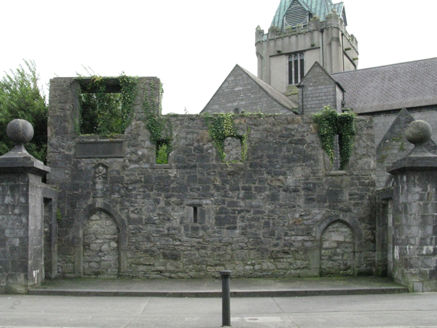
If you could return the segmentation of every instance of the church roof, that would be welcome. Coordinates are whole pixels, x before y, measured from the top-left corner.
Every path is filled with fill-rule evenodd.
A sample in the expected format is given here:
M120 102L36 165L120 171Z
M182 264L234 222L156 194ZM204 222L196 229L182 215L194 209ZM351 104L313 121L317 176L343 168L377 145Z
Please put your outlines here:
M294 113L293 110L299 108L298 104L271 86L237 64L201 112L202 113L208 113L231 112L236 108L244 110L247 112L261 112L267 114L271 113L276 114L281 113L285 114Z
M245 69L238 65L237 66L244 72L257 84L274 100L286 108L292 110L299 107L299 105L295 102L268 84L257 77L256 76Z
M329 14L334 8L340 16L344 8L343 2L333 4L331 0L281 0L271 25L283 28L283 23L284 17L288 9L293 1L299 2L301 5L313 15L317 15L321 21L324 21L327 14Z
M437 105L437 58L422 60L377 67L331 74L334 79L341 84L346 91L345 96L345 107L352 108L355 113L367 113L397 109L404 108L410 108L434 105Z

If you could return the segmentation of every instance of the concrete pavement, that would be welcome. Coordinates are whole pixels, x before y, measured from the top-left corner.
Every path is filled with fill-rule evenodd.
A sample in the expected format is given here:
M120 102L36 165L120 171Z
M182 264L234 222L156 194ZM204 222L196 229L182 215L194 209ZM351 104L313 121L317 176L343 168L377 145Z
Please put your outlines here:
M157 327L171 328L200 327L205 328L221 326L221 298L108 297L39 296L27 295L0 295L0 327L86 327L118 328ZM326 328L335 327L403 327L437 327L437 293L405 294L293 297L231 298L232 327L291 327L295 328L320 327Z
M153 296L160 297L221 297L221 280L217 279L137 279L125 278L111 279L91 278L47 280L42 287L30 290L30 295L96 296L139 296L146 297ZM400 293L407 292L406 288L396 284L388 278L376 277L325 277L321 278L267 279L231 279L231 297L275 297L337 295L375 294Z

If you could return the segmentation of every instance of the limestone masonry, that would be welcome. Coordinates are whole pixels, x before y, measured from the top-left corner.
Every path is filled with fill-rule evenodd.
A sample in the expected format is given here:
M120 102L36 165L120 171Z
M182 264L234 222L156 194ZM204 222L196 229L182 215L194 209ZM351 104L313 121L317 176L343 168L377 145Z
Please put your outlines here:
M80 96L94 92L91 78L55 78L51 80L48 125L48 162L46 166L28 154L24 145L33 133L31 125L22 120L13 120L7 133L17 145L0 159L0 293L24 293L45 279L79 277L194 278L219 277L219 270L232 270L232 277L309 277L345 275L380 275L390 277L414 292L437 291L437 119L436 58L358 70L358 40L346 31L347 22L344 4L313 0L281 0L267 35L260 27L256 28L256 53L258 60L258 78L237 64L199 115L166 115L167 125L161 127L168 138L159 142L147 127L148 120L161 118L159 95L153 92L160 82L156 77L138 77L131 120L125 112L126 131L108 137L78 133L81 122ZM336 117L343 112L354 112L356 133L350 159L344 170L338 170L341 135L335 140L333 166L324 150L312 114L319 112L330 105ZM218 151L213 142L214 130L208 127L205 117L221 117L233 130ZM97 79L107 83L106 93L123 92L121 78ZM157 164L157 158L163 145L171 147L167 164ZM103 107L107 120L113 108Z
M60 189L59 204L63 219L60 224L58 241L59 273L63 276L114 276L195 278L216 276L220 269L232 269L234 277L283 277L316 276L323 273L373 274L375 249L372 195L375 185L375 155L372 119L362 117L357 121L359 133L348 172L334 172L319 142L311 117L294 115L240 116L236 121L238 130L250 129L248 157L244 163L222 163L210 138L203 117L195 115L174 116L170 118L173 126L174 150L169 164L155 164L155 146L149 141L149 133L141 120L143 90L137 93L134 119L124 135L107 138L92 136L78 136L73 127L78 109L75 98L78 82L74 79L56 78L51 81L49 162L52 170L47 182ZM78 158L77 151L82 143L98 149L103 141L109 146L121 141L124 150L114 159L110 153L92 158ZM326 229L334 220L337 224Z

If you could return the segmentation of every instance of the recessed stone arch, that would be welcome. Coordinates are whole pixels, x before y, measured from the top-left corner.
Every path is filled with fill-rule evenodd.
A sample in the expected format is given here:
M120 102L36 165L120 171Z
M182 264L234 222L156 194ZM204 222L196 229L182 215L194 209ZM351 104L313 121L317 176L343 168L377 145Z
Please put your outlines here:
M354 234L348 225L340 221L335 221L328 226L323 232L321 236L320 265L320 276L349 276L354 275L355 269L355 251Z
M104 211L99 210L84 221L83 236L83 275L88 277L92 276L107 277L117 277L119 272L119 254L118 250L119 240L119 232L117 227L113 218Z
M362 242L363 237L361 229L358 223L353 219L348 218L344 219L333 218L329 218L320 222L316 227L316 239L319 250L319 272L321 276L332 275L357 275L357 270L360 266L361 257L358 255L360 248L359 246Z
M87 220L96 215L100 217L95 219L96 221L101 220L102 223L104 221L109 223L109 218L113 223L118 235L117 249L118 261L118 274L121 274L125 272L127 267L127 261L126 250L128 241L127 236L127 227L125 222L114 208L113 208L108 204L102 201L96 201L83 209L78 219L75 223L74 235L75 257L75 273L84 276L84 228ZM107 243L110 244L109 238Z

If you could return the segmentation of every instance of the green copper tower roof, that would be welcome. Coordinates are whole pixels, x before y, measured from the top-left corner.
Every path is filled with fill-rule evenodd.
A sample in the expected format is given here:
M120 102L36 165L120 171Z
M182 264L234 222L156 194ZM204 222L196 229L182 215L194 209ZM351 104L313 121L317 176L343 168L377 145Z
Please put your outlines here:
M321 21L324 21L327 14L329 14L334 8L340 16L342 15L344 8L343 2L333 4L331 0L281 0L273 20L272 25L276 26L282 30L285 28L284 23L284 17L291 5L296 6L300 8L300 10L304 10L313 16L317 15ZM345 20L345 17L342 18Z

